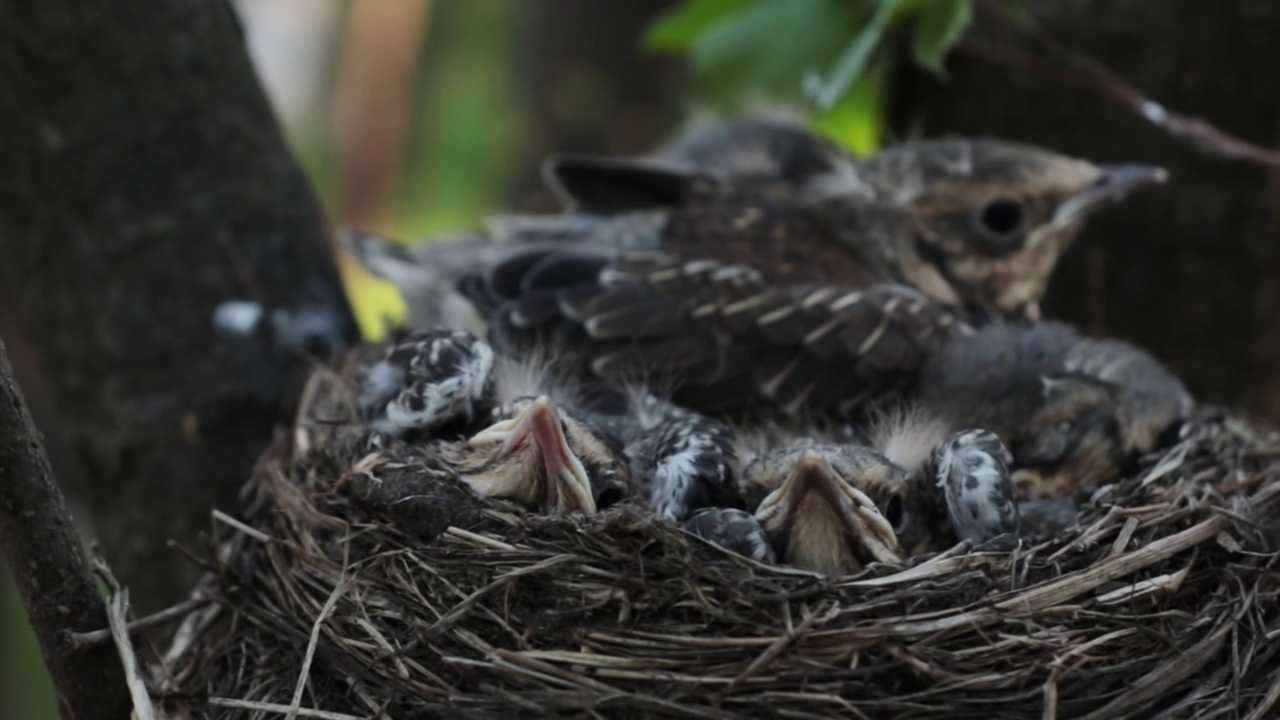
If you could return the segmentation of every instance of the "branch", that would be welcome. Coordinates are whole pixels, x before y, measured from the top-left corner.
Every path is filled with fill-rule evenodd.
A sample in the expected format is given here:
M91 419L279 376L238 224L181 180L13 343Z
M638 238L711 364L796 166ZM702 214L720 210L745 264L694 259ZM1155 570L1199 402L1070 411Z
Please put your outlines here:
M76 651L63 635L105 628L107 620L104 604L94 584L74 526L53 477L38 434L18 388L3 344L0 340L0 545L12 570L54 682L64 716L77 718L128 717L131 705L121 666L110 645Z
M992 63L1037 73L1134 113L1176 139L1186 142L1204 153L1228 159L1245 161L1272 169L1280 169L1280 153L1229 134L1202 118L1181 114L1165 107L1094 59L1065 47L1036 27L1024 33L1038 46L1041 55L1020 51L1002 45L965 37L954 48L959 52ZM1009 18L1005 15L1000 18L1009 23Z

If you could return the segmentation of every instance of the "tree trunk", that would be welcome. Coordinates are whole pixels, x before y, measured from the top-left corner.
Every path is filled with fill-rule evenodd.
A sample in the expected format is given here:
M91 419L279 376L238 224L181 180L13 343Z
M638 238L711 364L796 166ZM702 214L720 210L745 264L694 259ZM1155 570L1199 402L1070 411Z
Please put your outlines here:
M59 432L75 457L61 459L77 466L105 552L143 610L173 600L184 592L195 571L163 544L169 537L190 545L215 502L230 506L256 455L270 438L293 366L305 354L326 355L357 336L329 250L321 209L282 139L248 61L238 21L225 0L124 0L107 6L75 0L0 0L0 186L0 291L7 302L0 333L23 335L52 402Z
M1163 189L1144 192L1094 222L1064 260L1045 305L1046 313L1080 323L1090 330L1131 339L1150 348L1182 375L1200 399L1232 403L1280 421L1280 230L1276 184L1261 167L1211 157L1165 134L1131 111L1113 106L1031 69L998 65L957 52L948 61L949 78L943 83L919 73L907 74L897 88L895 127L929 134L979 134L1027 140L1098 161L1160 162L1171 170L1172 182ZM1084 0L1069 3L1039 0L1030 7L1047 34L1065 46L1093 58L1170 109L1204 118L1226 131L1266 147L1280 140L1280 6L1272 0L1242 0L1220 3L1191 0ZM980 20L979 34L1015 47L1029 44L1017 33L1002 35Z

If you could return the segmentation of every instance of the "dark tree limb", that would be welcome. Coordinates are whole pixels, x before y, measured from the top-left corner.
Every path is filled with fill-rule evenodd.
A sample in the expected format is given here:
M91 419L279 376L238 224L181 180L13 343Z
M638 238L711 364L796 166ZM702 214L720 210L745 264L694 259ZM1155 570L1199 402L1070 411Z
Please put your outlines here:
M279 416L293 369L309 356L325 356L357 337L341 288L320 206L284 142L247 57L239 24L226 0L125 0L105 5L74 0L0 0L0 180L0 293L10 311L0 318L0 333L22 335L46 384L61 438L75 457L58 459L76 466L103 550L144 613L184 597L195 574L164 542L171 538L193 546L213 504L229 508Z
M66 639L72 635L107 627L107 617L102 599L94 583L75 528L53 476L40 439L12 373L2 339L0 342L0 544L13 574L56 687L63 716L78 718L126 718L132 708L120 663L111 645L77 649Z

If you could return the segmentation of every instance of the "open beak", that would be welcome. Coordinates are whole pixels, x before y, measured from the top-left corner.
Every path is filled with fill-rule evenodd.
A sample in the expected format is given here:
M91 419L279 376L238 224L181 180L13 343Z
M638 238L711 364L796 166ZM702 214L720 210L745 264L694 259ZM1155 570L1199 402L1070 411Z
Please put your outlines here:
M839 475L821 455L809 449L802 454L783 483L765 498L754 515L788 563L830 574L846 574L857 572L869 561L898 562L902 560L897 538L891 526L870 498Z
M1169 176L1165 169L1158 166L1137 164L1100 165L1100 175L1093 183L1061 203L1055 208L1052 218L1052 225L1059 227L1078 221L1105 207L1118 203L1133 191L1141 188L1165 183Z
M496 465L515 465L515 472L495 472L479 473L464 478L483 497L509 497L558 512L580 511L587 514L595 513L597 509L588 476L582 463L569 447L557 412L551 401L544 396L535 400L515 417L495 424L472 437L468 442L473 446L500 440L501 446L491 461ZM518 460L514 463L503 463L509 460Z

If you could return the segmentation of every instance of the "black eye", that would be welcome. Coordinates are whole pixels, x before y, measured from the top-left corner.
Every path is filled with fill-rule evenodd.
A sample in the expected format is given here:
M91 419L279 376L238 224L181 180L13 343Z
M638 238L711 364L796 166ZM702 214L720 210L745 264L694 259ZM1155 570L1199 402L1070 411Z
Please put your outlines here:
M1001 198L989 202L979 209L977 219L982 229L997 236L1007 236L1023 228L1026 215L1023 205L1015 201Z
M901 532L902 528L901 526L903 519L903 501L900 495L895 494L890 498L885 507L883 515L896 532Z
M603 490L597 498L597 508L602 509L613 506L624 499L625 495L622 489L610 487Z

